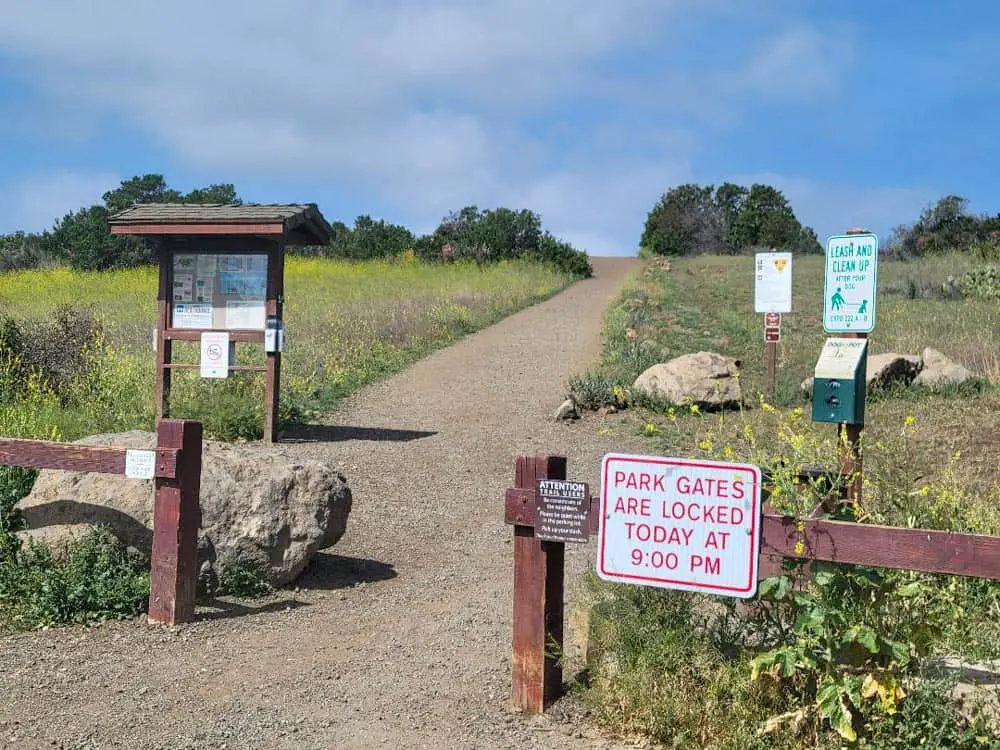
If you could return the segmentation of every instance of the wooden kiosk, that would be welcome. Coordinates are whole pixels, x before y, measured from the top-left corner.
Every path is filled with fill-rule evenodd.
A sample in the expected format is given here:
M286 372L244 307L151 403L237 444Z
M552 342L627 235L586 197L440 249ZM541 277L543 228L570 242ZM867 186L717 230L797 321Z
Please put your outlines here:
M153 238L159 262L158 323L155 338L157 357L156 380L157 418L169 417L171 369L200 369L203 377L226 377L233 371L264 371L265 377L264 441L271 444L277 440L281 353L284 348L283 306L284 300L284 252L288 245L326 245L332 230L315 205L142 204L112 215L109 222L113 234ZM237 366L230 356L236 343L264 344L267 359L263 366ZM201 341L202 359L199 365L172 362L172 341ZM217 359L217 368L206 367L207 361Z

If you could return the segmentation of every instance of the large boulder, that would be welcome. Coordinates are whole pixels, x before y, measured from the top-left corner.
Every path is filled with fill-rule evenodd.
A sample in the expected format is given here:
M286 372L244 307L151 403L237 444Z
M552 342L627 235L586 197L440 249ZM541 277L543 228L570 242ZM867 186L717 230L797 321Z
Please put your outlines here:
M923 365L919 357L912 355L903 355L895 353L868 355L866 367L866 380L869 388L886 388L896 384L907 386L911 384L921 370Z
M960 385L976 380L975 376L966 368L950 359L940 352L931 348L925 348L922 356L923 368L913 382L914 385L931 388L936 388Z
M666 363L654 365L641 374L634 383L633 390L644 393L658 400L675 405L695 404L701 407L712 409L738 405L743 400L738 376L740 361L713 352L699 352L678 357Z
M217 580L222 565L233 560L255 565L268 574L271 584L278 586L294 581L317 551L334 545L344 533L353 498L343 476L324 464L308 461L296 461L258 445L236 445L208 442L204 443L200 501L202 520L199 535L200 582L210 589ZM149 556L151 548L154 491L152 480L131 480L123 476L55 471L41 471L30 494L18 504L28 527L23 536L37 538L58 548L93 525L106 524L126 544ZM155 434L138 431L89 437L77 442L88 445L104 445L147 450L155 447Z

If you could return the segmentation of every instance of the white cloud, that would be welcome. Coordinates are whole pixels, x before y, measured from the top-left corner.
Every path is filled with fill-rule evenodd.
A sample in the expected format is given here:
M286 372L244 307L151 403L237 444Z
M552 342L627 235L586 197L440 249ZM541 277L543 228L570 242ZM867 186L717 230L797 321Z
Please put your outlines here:
M5 228L36 232L51 228L55 220L82 207L100 203L103 193L118 186L121 178L110 173L85 174L62 171L36 174L0 188L0 232Z
M811 26L797 25L788 28L762 42L746 67L736 75L733 85L750 89L753 93L778 98L792 97L798 100L817 101L832 95L836 92L843 70L853 59L853 41L850 35L836 33L829 29L822 33Z
M297 178L356 186L391 203L421 225L465 204L525 206L542 213L546 226L597 253L633 252L646 213L660 192L676 182L695 179L695 157L703 139L661 122L601 125L615 113L593 112L587 123L569 122L563 136L541 137L530 126L559 104L607 92L697 112L712 126L730 119L748 92L807 98L835 87L839 68L822 36L807 26L787 26L730 71L667 70L652 92L632 89L628 75L603 64L619 51L670 47L678 23L689 15L731 13L729 0L547 0L375 0L371 2L290 0L278 5L260 0L177 0L167 4L128 0L55 0L47 3L0 4L0 52L18 63L21 76L84 119L111 111L149 134L187 167L235 181ZM86 177L40 177L34 184L69 193L86 194ZM21 203L19 225L34 223L38 214ZM55 196L41 210L50 222Z

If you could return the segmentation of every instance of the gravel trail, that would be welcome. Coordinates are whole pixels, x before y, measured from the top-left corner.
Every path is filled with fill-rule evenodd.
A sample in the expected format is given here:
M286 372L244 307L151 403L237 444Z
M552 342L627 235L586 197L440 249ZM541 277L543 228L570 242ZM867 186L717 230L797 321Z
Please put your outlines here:
M570 374L588 368L599 355L603 312L639 263L634 259L593 259L597 276L426 358L399 375L359 392L327 420L277 449L292 455L323 460L344 473L355 497L346 537L312 566L297 588L247 606L222 601L201 609L199 622L171 629L150 627L138 621L26 634L2 641L0 655L0 746L86 748L608 748L620 746L602 738L570 700L544 717L526 718L510 710L511 531L502 521L502 493L512 482L516 454L548 451L568 454L571 477L596 484L601 454L626 447L590 420L565 425L550 420ZM568 570L581 571L591 553L589 546L570 549Z

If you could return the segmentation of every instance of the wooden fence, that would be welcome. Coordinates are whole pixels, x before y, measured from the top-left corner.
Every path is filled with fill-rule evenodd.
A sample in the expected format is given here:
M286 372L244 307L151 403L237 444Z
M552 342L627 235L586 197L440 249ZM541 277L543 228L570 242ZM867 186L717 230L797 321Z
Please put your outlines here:
M512 689L514 706L528 713L539 713L562 692L562 668L556 656L562 652L564 624L564 565L565 543L535 539L538 499L537 482L545 479L566 480L567 462L561 455L518 456L515 468L515 486L505 492L505 521L514 527L514 579ZM816 518L823 510L819 505L808 519L798 519L774 512L766 503L762 526L760 578L773 575L783 557L996 579L1000 579L1000 537L859 524ZM600 524L599 497L590 497L590 531L595 534ZM802 541L801 554L795 550Z
M154 465L153 530L148 617L150 622L172 625L193 620L197 571L197 537L201 519L199 500L202 462L202 426L199 422L165 419L158 422ZM0 465L39 469L51 469L125 475L128 450L121 448L0 438Z

